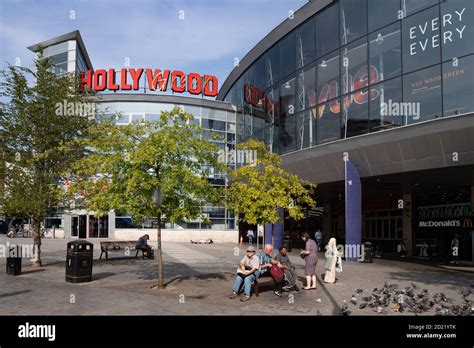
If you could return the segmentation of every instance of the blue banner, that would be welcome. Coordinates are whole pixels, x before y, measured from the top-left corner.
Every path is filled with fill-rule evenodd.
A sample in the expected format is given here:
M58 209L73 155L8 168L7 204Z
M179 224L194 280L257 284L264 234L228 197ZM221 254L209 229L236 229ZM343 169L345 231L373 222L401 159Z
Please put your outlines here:
M357 261L360 256L354 251L362 251L360 246L361 242L361 217L362 213L361 208L361 184L360 177L357 170L350 160L345 161L345 204L346 226L346 243L345 247L346 255L346 260L351 261Z

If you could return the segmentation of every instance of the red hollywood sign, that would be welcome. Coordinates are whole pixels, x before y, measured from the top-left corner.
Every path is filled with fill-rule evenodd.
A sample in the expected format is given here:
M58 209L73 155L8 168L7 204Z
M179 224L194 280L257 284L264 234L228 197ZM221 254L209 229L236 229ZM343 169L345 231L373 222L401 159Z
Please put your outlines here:
M202 75L195 73L186 74L181 71L142 69L125 68L120 70L120 81L116 81L116 73L115 69L101 69L93 71L91 70L81 73L81 90L86 89L90 91L98 91L109 90L113 91L120 90L139 90L139 83L142 76L146 77L148 88L154 90L166 91L169 87L174 92L180 93L187 92L196 95L202 94L206 96L215 97L218 93L218 79L212 75Z

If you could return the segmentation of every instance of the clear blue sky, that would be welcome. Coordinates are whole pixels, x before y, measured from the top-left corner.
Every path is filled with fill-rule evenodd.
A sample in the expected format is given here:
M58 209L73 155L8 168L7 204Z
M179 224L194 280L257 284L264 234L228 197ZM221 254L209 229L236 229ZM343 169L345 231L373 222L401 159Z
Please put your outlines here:
M290 10L296 10L308 0L136 0L0 0L0 67L4 67L6 61L14 64L16 57L20 58L22 66L31 67L35 55L25 47L74 30L79 29L95 69L102 68L123 68L125 58L130 58L130 67L180 69L186 72L196 72L217 75L221 85L232 69L235 57L241 58L261 39L288 16ZM184 20L178 17L184 13ZM75 18L70 18L73 10Z

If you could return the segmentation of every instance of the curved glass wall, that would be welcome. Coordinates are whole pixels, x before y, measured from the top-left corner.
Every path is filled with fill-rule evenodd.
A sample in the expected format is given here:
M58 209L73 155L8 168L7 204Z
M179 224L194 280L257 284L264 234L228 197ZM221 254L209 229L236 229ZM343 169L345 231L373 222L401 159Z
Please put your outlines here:
M135 102L113 101L104 101L99 104L99 109L106 114L113 115L119 112L120 116L117 119L117 124L128 124L136 120L149 120L151 121L159 119L161 111L169 111L176 107L183 107L185 111L190 113L195 117L194 122L202 126L203 130L202 135L203 138L213 142L222 150L226 149L229 151L235 149L236 136L236 116L234 111L191 105L154 102ZM164 227L175 229L235 229L235 223L234 214L226 210L223 205L209 205L202 207L202 212L210 221L210 225L199 220L176 224L168 224ZM144 225L136 226L126 212L116 212L116 228L149 228L156 227L156 221L149 219ZM210 182L216 186L225 186L227 180L223 172L215 171L209 178ZM219 136L214 138L214 134Z
M238 143L250 137L261 139L268 143L273 151L283 154L341 139L443 117L458 115L474 111L474 17L474 0L341 0L314 15L268 50L246 70L223 98L237 107L236 135Z

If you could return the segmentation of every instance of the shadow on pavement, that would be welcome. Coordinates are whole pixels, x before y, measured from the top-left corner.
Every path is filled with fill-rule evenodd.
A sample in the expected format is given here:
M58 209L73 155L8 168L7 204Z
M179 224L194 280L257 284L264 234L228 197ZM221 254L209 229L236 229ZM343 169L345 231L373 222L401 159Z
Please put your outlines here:
M108 272L101 272L103 273L99 273L93 274L92 279L92 281L100 280L106 278L116 275L116 273Z
M31 290L20 290L22 291L18 291L2 294L0 294L0 298L3 298L8 297L15 296L26 293L33 291Z

